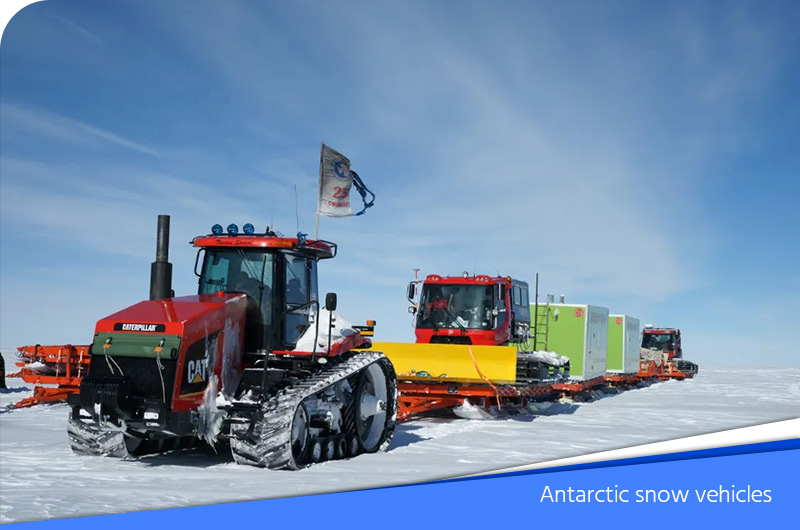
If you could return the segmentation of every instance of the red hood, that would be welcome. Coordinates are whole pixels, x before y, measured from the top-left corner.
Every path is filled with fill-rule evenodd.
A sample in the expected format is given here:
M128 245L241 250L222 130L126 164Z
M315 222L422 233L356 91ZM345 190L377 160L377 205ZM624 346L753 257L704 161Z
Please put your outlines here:
M130 331L135 332L148 331L179 335L183 334L184 326L187 322L196 320L212 313L226 304L246 296L239 293L227 293L221 292L216 294L187 296L160 300L151 300L143 301L99 320L96 327L95 333L121 331ZM151 328L147 325L155 325L159 328Z

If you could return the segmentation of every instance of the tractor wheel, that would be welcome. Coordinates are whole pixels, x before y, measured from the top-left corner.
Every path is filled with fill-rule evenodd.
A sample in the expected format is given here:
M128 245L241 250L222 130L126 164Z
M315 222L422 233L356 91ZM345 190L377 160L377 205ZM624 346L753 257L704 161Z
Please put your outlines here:
M381 362L369 365L361 374L355 395L355 434L362 451L368 453L379 451L385 444L387 449L393 433L394 423L393 402L394 398L390 383L394 381L393 374L387 374Z

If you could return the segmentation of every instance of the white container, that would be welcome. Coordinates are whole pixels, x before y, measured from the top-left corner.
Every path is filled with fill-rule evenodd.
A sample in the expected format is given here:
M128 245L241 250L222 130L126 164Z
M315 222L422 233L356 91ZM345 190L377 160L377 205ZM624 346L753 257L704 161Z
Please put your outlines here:
M608 316L609 342L607 350L607 371L611 373L634 374L639 371L641 336L640 322L637 318L626 315L614 314Z

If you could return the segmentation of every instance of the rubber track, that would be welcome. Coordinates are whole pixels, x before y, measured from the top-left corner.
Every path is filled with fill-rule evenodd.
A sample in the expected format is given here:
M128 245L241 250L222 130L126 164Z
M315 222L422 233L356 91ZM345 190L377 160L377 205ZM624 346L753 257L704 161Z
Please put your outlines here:
M544 382L558 382L568 379L563 372L565 366L561 365L555 365L534 356L533 353L523 352L518 352L517 357L517 373L525 373L523 377L518 376L517 385L522 386ZM554 373L552 377L538 378L538 366L545 366L551 368ZM533 377L528 376L530 371L536 371L537 375Z
M125 442L123 433L118 431L105 431L98 428L91 424L75 420L70 417L68 421L68 436L72 450L77 454L95 456L106 456L122 458L129 456Z
M296 463L292 454L290 438L291 424L296 410L302 401L345 379L351 377L374 363L381 362L390 376L388 405L392 408L386 412L391 414L379 452L388 450L392 438L396 420L397 386L392 365L383 353L377 352L352 352L330 360L323 368L297 383L280 390L276 395L262 405L260 414L263 420L254 422L250 433L251 423L231 423L230 445L234 460L238 463L274 469L297 469L303 466Z
M695 363L687 360L681 359L676 359L675 364L676 368L681 371L691 375L694 375L698 373L698 365Z

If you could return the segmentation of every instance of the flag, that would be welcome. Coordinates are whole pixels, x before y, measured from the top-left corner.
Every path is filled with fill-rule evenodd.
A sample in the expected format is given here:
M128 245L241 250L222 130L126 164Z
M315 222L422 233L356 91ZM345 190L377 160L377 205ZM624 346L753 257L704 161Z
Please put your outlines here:
M356 172L350 170L350 160L339 152L323 144L320 159L320 189L318 207L318 214L330 217L343 217L362 214L373 205L375 196L363 183ZM364 206L362 210L354 214L351 207L351 199L350 192L353 184L361 196ZM368 201L367 193L371 196Z

